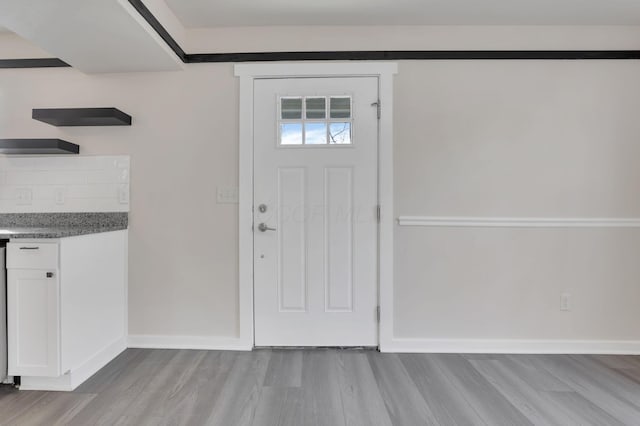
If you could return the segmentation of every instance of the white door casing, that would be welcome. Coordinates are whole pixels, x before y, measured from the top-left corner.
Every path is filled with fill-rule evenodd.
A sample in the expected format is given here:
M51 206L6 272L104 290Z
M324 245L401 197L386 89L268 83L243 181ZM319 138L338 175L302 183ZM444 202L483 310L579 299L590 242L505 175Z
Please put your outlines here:
M260 346L377 346L377 119L378 81L376 77L261 79L255 83L254 119L254 241L255 345ZM322 119L305 123L304 127L312 128L304 145L279 145L280 111L278 107L282 98L292 100L300 106L294 113L304 115L302 108L307 102L319 101L326 111L314 111L328 117L334 101L351 104L351 121L345 123L343 118L332 123L340 133L335 139L351 133L351 144L308 145L315 140L330 140L326 136L327 123ZM282 132L283 143L304 133L301 120L282 124L301 131ZM351 124L351 132L343 130Z
M250 350L254 345L254 268L253 208L254 158L254 85L262 79L308 77L377 77L379 82L380 116L378 122L378 135L379 139L378 166L378 201L380 205L380 223L378 227L378 271L380 308L379 341L380 350L384 351L391 347L393 338L393 230L395 225L393 217L393 75L397 73L397 64L386 62L337 62L315 63L256 63L238 64L233 67L240 83L239 188L239 314L238 333L236 348Z

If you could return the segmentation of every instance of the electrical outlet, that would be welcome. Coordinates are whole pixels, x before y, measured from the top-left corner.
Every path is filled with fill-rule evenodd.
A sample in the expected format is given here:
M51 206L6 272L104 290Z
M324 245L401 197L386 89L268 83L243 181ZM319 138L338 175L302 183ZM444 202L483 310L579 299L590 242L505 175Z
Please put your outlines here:
M129 197L130 199L129 189L128 185L121 185L118 190L118 200L120 204L129 204Z
M222 204L234 204L238 203L238 187L217 187L217 203Z
M568 293L562 293L561 295L560 308L561 311L570 311L571 309L571 295Z
M118 159L114 161L114 167L120 169L128 169L129 167L129 160L127 159Z
M16 203L19 205L31 205L32 203L32 190L27 188L19 188L18 190L17 188L15 195Z
M61 205L65 204L66 195L66 191L65 188L56 188L55 191L55 204L57 205Z

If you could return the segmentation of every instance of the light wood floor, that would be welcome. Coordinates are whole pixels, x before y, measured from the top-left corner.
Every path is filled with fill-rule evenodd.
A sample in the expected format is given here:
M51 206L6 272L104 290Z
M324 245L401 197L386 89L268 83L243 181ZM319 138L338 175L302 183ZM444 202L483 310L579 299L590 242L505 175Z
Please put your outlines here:
M0 424L39 425L67 424L74 425L296 425L491 425L640 425L640 357L620 356L510 355L444 355L382 354L371 351L341 350L257 350L253 352L235 352L129 349L73 393L15 391L8 388L0 389Z

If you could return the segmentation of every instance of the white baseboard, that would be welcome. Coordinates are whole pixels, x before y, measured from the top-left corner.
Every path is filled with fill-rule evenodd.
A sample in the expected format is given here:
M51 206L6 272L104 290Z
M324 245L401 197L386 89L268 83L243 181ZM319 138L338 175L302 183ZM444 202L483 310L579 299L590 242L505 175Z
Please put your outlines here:
M126 338L122 337L109 345L97 353L82 365L59 377L34 377L22 376L20 388L22 390L57 391L72 391L116 357L126 349Z
M35 377L21 376L21 383L19 387L20 390L39 391L72 391L73 387L71 384L71 378L69 373L68 373L58 377Z
M432 339L410 338L394 338L387 344L381 344L381 352L414 353L481 353L530 354L615 354L640 355L640 341L574 340L536 340L494 339ZM254 345L236 337L180 336L152 335L130 335L128 339L128 348L174 349L219 350L251 351Z
M127 347L127 340L126 336L123 336L96 354L81 366L71 371L71 383L74 389L93 375L124 351Z
M237 337L199 336L180 336L158 335L130 335L128 339L128 347L133 348L172 349L216 350L225 350L248 351L252 350L253 346L251 343Z
M389 344L381 346L381 352L414 353L494 353L517 354L598 354L629 355L640 355L640 341L574 340L513 340L507 339L503 340L477 339L431 339L409 338L393 338Z

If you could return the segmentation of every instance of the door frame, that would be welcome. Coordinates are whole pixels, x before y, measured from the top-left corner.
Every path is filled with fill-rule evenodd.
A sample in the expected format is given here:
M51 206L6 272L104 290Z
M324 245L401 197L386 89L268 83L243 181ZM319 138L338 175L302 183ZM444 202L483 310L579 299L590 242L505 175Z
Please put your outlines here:
M305 63L238 64L234 65L234 75L239 78L239 199L239 291L238 295L239 309L238 325L240 346L248 351L254 348L254 297L253 194L254 167L253 162L254 126L254 83L256 79L311 77L378 77L379 86L380 118L378 122L378 200L380 207L380 218L378 238L378 286L380 313L379 332L379 345L381 352L391 347L393 336L393 277L394 255L393 236L394 230L393 157L393 77L397 72L397 63L385 62Z

